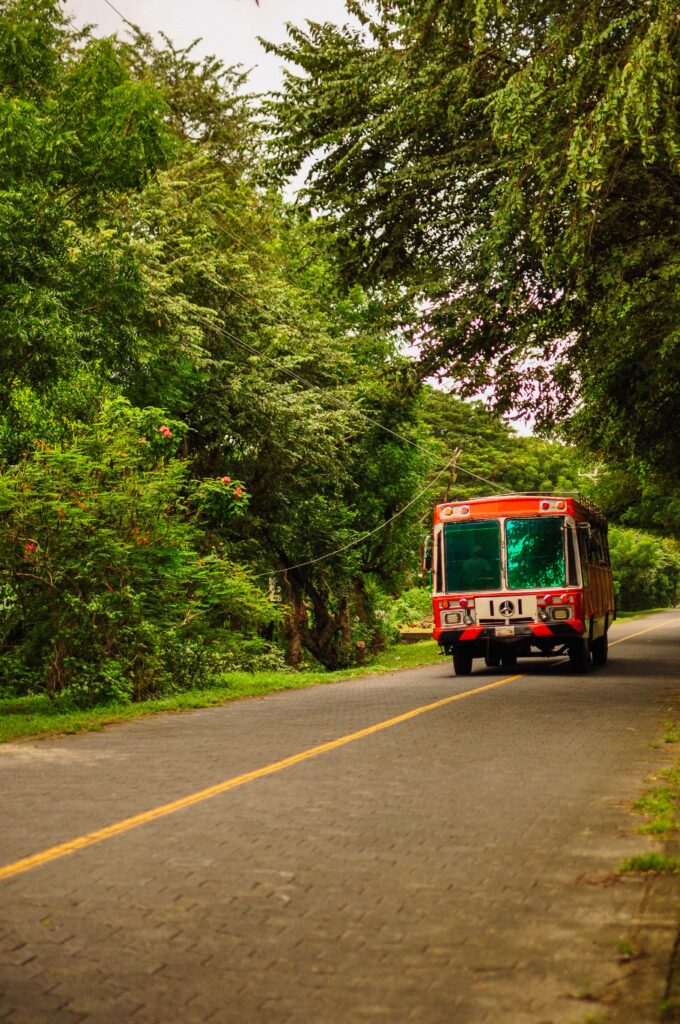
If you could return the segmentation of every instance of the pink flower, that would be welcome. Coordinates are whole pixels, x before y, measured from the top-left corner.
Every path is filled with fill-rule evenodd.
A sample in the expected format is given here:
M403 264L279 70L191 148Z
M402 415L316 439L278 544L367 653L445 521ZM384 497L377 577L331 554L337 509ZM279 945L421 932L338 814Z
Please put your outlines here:
M239 486L237 486L234 490L234 494L237 498L241 497L243 493L243 489Z
M231 477L227 476L223 476L221 479L221 482L226 485L227 485L232 482L231 481Z
M158 428L160 433L167 439L173 436L173 433L167 425L163 425Z
M27 541L25 548L25 553L30 554L38 550L38 544L32 541Z

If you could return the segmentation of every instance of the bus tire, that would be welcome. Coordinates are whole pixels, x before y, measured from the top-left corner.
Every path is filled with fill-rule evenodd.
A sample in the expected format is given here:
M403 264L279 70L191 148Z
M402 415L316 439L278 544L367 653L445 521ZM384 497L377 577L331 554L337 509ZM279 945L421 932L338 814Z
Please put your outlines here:
M590 646L588 640L584 638L580 638L571 642L569 649L569 657L570 665L573 671L579 674L583 674L588 672L591 664L591 655Z
M501 663L503 667L510 668L516 666L517 662L517 654L513 652L509 652L501 654Z
M487 654L484 659L487 667L491 667L496 668L501 664L501 659L500 655L496 654Z
M454 671L457 676L466 676L471 674L472 670L473 655L471 651L464 647L456 647L453 653L453 663Z
M608 638L606 633L601 637L597 638L592 645L592 656L593 664L598 667L605 666L608 660Z

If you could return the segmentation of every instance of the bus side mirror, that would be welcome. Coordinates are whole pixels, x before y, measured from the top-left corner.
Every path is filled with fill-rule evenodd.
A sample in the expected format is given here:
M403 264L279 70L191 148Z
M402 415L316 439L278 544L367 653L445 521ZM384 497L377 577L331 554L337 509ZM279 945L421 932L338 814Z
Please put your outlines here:
M432 568L432 539L429 535L424 542L422 566L424 572L430 572Z

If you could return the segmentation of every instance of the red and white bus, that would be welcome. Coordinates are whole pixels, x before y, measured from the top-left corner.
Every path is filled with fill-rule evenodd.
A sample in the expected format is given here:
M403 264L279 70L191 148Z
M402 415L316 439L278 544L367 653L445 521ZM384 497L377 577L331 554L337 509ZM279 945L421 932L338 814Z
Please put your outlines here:
M447 654L452 654L456 675L469 675L475 658L483 658L488 666L513 666L519 657L568 655L574 671L586 672L591 664L606 665L608 649L607 632L616 614L605 517L588 501L566 496L526 493L494 496L442 503L435 508L432 559L434 637Z

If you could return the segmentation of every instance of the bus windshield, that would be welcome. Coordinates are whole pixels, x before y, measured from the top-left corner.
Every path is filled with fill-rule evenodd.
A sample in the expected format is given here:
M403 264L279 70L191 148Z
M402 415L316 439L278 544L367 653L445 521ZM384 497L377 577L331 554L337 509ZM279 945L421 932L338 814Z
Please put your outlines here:
M559 517L547 517L543 518L529 518L507 519L506 524L507 558L507 575L509 589L524 589L565 586L565 566L563 532L563 519Z
M498 590L501 585L500 541L500 523L496 520L478 520L461 523L454 523L445 525L445 546L446 592Z

